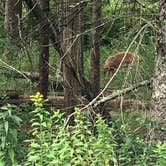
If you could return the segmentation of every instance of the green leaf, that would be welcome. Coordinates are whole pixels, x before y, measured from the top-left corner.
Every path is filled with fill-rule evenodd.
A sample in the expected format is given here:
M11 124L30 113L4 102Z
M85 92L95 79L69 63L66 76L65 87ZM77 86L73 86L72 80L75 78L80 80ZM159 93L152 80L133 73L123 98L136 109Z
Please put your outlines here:
M31 125L32 127L36 126L40 126L40 123L36 122L35 122Z
M43 120L43 115L41 114L39 114L40 121L42 122Z
M5 121L4 125L5 129L6 135L8 134L9 125L8 121Z
M2 160L0 160L0 166L6 166L6 162Z
M32 142L31 147L36 148L41 148L41 146L37 143L33 143Z
M40 124L44 127L48 127L47 126L46 122L44 122Z
M8 106L6 105L2 106L1 109L5 111L6 110L8 110Z
M11 117L14 122L18 125L20 125L20 124L22 121L22 119L15 115L14 115Z
M16 129L12 129L11 131L10 129L10 133L12 137L12 138L16 144L17 140L17 130Z
M14 150L13 149L9 149L9 155L10 159L12 162L13 164L14 162Z
M34 155L32 156L30 156L28 157L28 161L34 161L32 162L39 161L40 160L40 156Z
M4 149L5 147L6 141L6 137L4 136L5 137L1 137L1 148Z

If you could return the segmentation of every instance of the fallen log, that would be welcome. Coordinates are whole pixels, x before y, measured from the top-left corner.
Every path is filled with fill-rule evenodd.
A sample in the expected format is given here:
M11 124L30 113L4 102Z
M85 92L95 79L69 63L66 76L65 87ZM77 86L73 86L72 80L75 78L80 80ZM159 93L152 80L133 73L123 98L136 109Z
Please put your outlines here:
M100 98L99 100L94 102L93 104L92 102L93 107L97 107L99 105L108 101L116 98L123 95L128 93L131 92L131 91L144 86L150 86L152 82L152 78L151 80L146 80L135 84L127 88L120 90L118 90L112 93L112 94L105 97Z
M31 80L32 81L39 81L39 73L37 72L30 72L22 71L19 73L13 70L14 71L11 71L1 70L0 73L6 76L6 77L10 77L11 79L11 77L16 78L25 79L25 76ZM53 80L53 77L49 75L49 78Z
M16 105L24 104L22 103L32 104L32 102L29 96L20 96L17 98L11 98L7 99L9 98L2 100L0 100L0 106L4 105L4 104L8 103ZM59 109L63 107L64 98L61 96L56 96L58 97L54 96L49 96L48 98L48 102L45 104L48 105L58 108L56 109Z
M152 106L152 103L149 101L143 101L135 99L123 99L123 101L120 100L122 99L112 99L114 100L107 101L105 104L105 109L110 112L110 111L114 111L118 112L119 111L128 109L141 110L151 110Z
M89 107L89 106L93 106L94 108L103 103L106 103L106 109L112 110L119 109L120 107L120 101L119 99L115 99L118 97L128 93L131 91L140 87L146 86L150 86L152 81L152 79L150 80L142 81L142 82L135 84L127 88L120 90L118 90L112 93L112 94L105 97L99 98L100 99L94 102L95 103L90 102L89 104L82 108L80 109L82 110ZM124 109L132 105L133 106L137 106L137 108L145 108L150 109L151 107L151 103L147 102L143 102L136 100L138 101L132 100L124 100L122 104L123 104L123 109ZM56 96L48 96L48 100L49 100L48 104L51 106L55 107L58 109L59 109L63 108L64 98L63 96L58 96L58 95ZM29 97L19 96L19 98L9 99L4 100L0 100L0 105L2 105L6 103L9 103L18 105L22 103L27 102L32 103Z
M143 101L132 99L124 99L121 106L121 100L117 99L113 99L113 100L108 101L105 103L105 107L109 112L112 111L120 111L122 105L122 110L131 109L140 110L144 109L149 110L152 108L152 103L148 101ZM32 102L28 96L19 96L19 98L15 98L3 100L0 100L0 106L4 105L4 104L8 103L16 105L24 104L22 103L32 104ZM48 98L48 102L45 104L58 109L63 109L64 97L62 96L49 96Z
M14 78L23 79L27 78L31 80L33 82L38 82L39 80L39 73L37 72L29 72L23 71L19 73L15 71L9 71L11 72L4 70L0 70L0 73L4 75L5 77L10 78ZM59 80L58 80L54 77L50 75L49 76L49 81L53 87L54 90L61 90L62 92L63 88L63 82Z

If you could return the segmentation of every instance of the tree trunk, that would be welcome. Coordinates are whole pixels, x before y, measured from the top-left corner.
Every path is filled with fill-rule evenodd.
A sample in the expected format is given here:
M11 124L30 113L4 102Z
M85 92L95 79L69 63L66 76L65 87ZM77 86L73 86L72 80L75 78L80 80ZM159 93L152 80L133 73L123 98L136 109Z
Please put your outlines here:
M16 40L19 40L20 34L19 36L20 28L20 19L22 11L22 1L20 0L6 0L5 5L5 16L4 27L7 34L12 38Z
M158 122L163 123L165 122L166 114L166 33L165 35L166 29L166 1L164 0L160 0L159 15L157 22L157 27L158 25L159 30L157 34L157 45L156 49L157 51L156 64L154 77L153 86L153 94L154 110L152 111L152 115ZM154 134L160 139L164 139L163 134L163 133L159 134ZM153 135L152 137L154 137Z
M98 92L99 94L100 86L100 43L99 45L100 39L100 28L98 26L100 25L101 21L101 7L102 3L101 0L92 0L92 25L93 29L92 40L92 49L91 58L90 75L90 81L92 89L93 95L93 97L97 96Z
M48 21L44 22L40 30L40 42L39 40L40 46L39 64L39 90L42 95L43 93L43 97L46 98L47 98L48 86L49 67L49 35L49 26L47 22ZM49 10L49 0L40 0L40 3L41 7L46 15L48 16Z
M73 108L78 104L78 98L82 95L82 91L81 84L82 76L81 59L82 61L81 54L81 42L80 38L76 35L80 33L80 13L76 13L73 11L77 10L77 7L71 7L73 4L73 6L78 2L79 4L79 0L64 0L64 8L65 16L67 17L71 17L75 18L73 19L68 23L66 21L66 27L64 28L63 39L64 57L61 59L63 63L63 67L64 87L64 107L67 108L67 115L71 114L73 112Z
M59 37L59 32L58 27L55 27L47 18L45 14L37 3L36 0L25 0L26 3L29 8L40 22L41 27L45 21L49 24L50 39L55 49L56 49L60 56L60 58L63 63L64 82L65 90L65 102L64 106L71 107L76 106L74 103L78 103L79 97L80 93L83 97L84 95L83 100L86 98L90 100L92 100L92 96L90 84L88 80L82 75L82 63L83 57L82 59L82 54L77 55L80 51L80 47L75 47L81 44L77 44L80 39L80 35L79 38L77 35L77 39L76 41L73 37L77 34L74 29L80 29L78 23L77 25L78 20L80 23L80 9L79 9L82 3L81 3L77 0L79 5L76 4L78 3L73 3L74 7L68 4L72 4L72 2L68 0L64 0L64 8L63 13L64 11L64 17L66 16L65 22L63 22L65 26L63 34L64 42L65 43L61 43ZM73 110L72 108L71 110L67 112L70 114ZM74 102L70 102L71 100L73 101L74 99ZM75 12L76 8L78 10ZM81 103L82 101L82 96L81 98ZM72 10L74 10L73 12L72 14ZM70 21L67 20L69 19Z
M59 31L59 35L58 33L59 37L60 40L62 44L63 41L63 26L64 22L63 24L64 17L64 13L63 9L64 9L63 5L63 1L61 0L57 0L57 16L56 14L57 19L57 23Z

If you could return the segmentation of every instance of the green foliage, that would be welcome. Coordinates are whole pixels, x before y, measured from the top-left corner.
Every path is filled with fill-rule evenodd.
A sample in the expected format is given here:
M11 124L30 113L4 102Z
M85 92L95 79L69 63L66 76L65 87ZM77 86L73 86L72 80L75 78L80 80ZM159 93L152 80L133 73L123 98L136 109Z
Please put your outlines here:
M8 99L7 93L3 91L1 91L0 94L0 100L3 100Z
M155 157L157 161L155 165L156 166L162 166L166 165L166 143L158 142L154 148L153 149L154 155L153 153L154 159Z
M74 125L66 124L66 120L63 115L60 111L53 111L52 114L46 110L43 106L44 101L41 95L38 92L36 96L31 96L35 104L35 110L32 111L32 133L33 137L27 140L29 144L27 159L23 164L28 166L30 165L43 166L47 165L52 166L56 165L61 166L79 166L77 165L86 166L94 166L98 165L107 166L112 165L116 166L131 165L141 166L158 165L162 166L165 160L165 144L152 144L137 132L133 130L130 124L126 123L122 123L119 119L115 121L108 125L102 118L101 115L97 115L95 123L93 127L87 116L86 112L81 112L77 107L75 110L74 121ZM136 119L140 126L145 126L149 127L150 123L144 117ZM95 134L91 131L95 130Z
M2 166L6 166L17 165L16 156L15 157L16 150L18 146L18 135L17 137L18 132L17 131L18 127L20 127L20 124L22 120L17 116L13 114L13 112L16 108L16 106L8 104L1 107L2 112L1 110L0 115L0 141L1 139L0 146L0 165Z
M22 153L19 162L21 165L52 166L56 165L58 166L81 165L100 166L117 165L124 166L128 165L141 166L165 166L166 147L164 143L159 142L153 144L146 139L147 131L152 127L152 123L141 113L135 115L131 110L127 110L123 118L119 116L112 120L111 124L107 125L100 115L98 115L93 127L86 114L78 109L75 109L74 125L67 125L63 113L54 110L50 112L43 106L45 102L40 94L38 93L32 97L35 107L27 118L27 111L25 114L25 109L30 110L27 106L19 113L19 117L13 113L16 108L15 106L7 105L3 107L0 113L0 166L17 165L16 158L16 154L21 150L17 143L20 136L22 143L25 138L29 146L27 148L28 154ZM141 7L131 14L133 5L123 4L123 0L108 0L103 2L102 14L101 57L101 85L103 86L108 79L103 74L103 62L108 56L117 52L127 49L142 26L146 24L145 20L149 21L156 10L159 2L158 0L145 1L146 9ZM25 43L25 48L21 49L14 45L12 41L6 36L2 25L0 28L0 51L1 55L0 62L0 70L7 70L11 73L11 66L21 71L30 71L32 70L28 57L29 54L33 63L33 71L37 71L39 50L37 41L38 37L38 29L40 28L32 15L28 15L23 21L22 36ZM140 33L131 46L130 51L137 52L140 57L140 63L137 71L133 70L126 76L128 69L121 69L111 84L111 89L119 89L144 79L148 79L152 76L154 69L154 65L155 51L154 47L155 39L155 32L153 28L149 27ZM91 5L85 5L82 24L85 32L83 37L84 59L84 68L86 76L89 75L91 39ZM26 95L30 93L37 88L37 83L30 84L27 80L20 80L0 74L0 84L1 88L18 88L25 91ZM21 121L20 117L26 121L31 120L31 129L27 128L30 126L24 126L32 132L32 136L28 137L24 135L19 135L18 130ZM56 66L58 61L55 55L55 50L50 46L50 74L55 76ZM139 92L134 91L129 96L133 98L136 97L142 99L149 99L152 93L143 87ZM54 13L57 14L55 1L51 0L51 21L56 18ZM0 99L6 99L6 93L0 93ZM0 23L3 24L4 18L0 14ZM91 132L95 129L95 135ZM143 4L144 1L140 0Z
M48 111L43 108L42 103L43 101L42 96L38 95L33 96L33 100L36 106L36 110L32 111L33 117L31 121L32 123L32 130L33 138L27 141L30 145L27 162L25 162L25 165L33 165L31 164L40 165L74 165L107 165L111 162L115 162L116 158L114 152L115 143L113 139L113 135L111 130L108 130L109 128L104 122L100 116L98 116L95 126L98 134L95 137L92 133L91 128L91 123L87 119L85 115L81 113L79 109L75 109L76 112L75 117L75 123L73 126L69 125L65 126L65 119L63 118L63 114L58 111L54 111L52 116Z
M38 91L37 94L31 97L35 107L30 113L31 121L31 137L23 137L22 140L24 143L28 142L27 151L27 155L25 152L21 154L22 156L16 162L16 154L21 150L18 144L18 127L20 127L21 119L17 116L13 114L13 111L18 109L14 106L9 104L1 108L3 112L0 112L0 137L1 141L0 150L0 165L8 166L13 165L18 166L18 164L28 166L32 165L41 166L55 166L53 165L62 166L79 166L77 165L86 166L97 166L95 165L107 166L111 165L118 166L132 165L137 166L165 166L166 147L165 143L159 142L152 142L148 141L147 136L148 131L153 127L151 122L144 113L135 114L134 110L126 110L122 118L113 116L111 123L107 125L99 113L97 116L93 126L86 112L82 112L77 108L75 108L74 120L74 124L68 124L64 116L64 114L59 111L52 110L52 112L47 111L44 107L44 103L47 102ZM19 111L19 115L21 118L21 113ZM23 118L26 120L26 116Z

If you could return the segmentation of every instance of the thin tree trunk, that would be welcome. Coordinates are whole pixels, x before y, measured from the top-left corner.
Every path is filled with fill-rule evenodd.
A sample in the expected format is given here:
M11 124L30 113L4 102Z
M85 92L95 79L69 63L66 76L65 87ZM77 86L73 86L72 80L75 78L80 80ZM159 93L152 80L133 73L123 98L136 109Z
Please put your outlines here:
M58 33L59 37L60 40L62 44L63 41L63 26L64 22L63 24L64 16L64 14L63 7L64 9L63 5L63 1L61 0L57 0L57 16L56 14L57 19L57 23L59 31L59 35Z
M81 83L82 72L81 65L81 42L80 38L76 35L80 33L80 13L76 15L73 11L73 9L75 10L76 8L70 8L70 6L74 5L78 2L80 2L77 0L64 0L64 6L65 16L68 17L71 15L75 17L74 18L69 24L68 22L66 26L64 29L63 38L64 36L63 42L64 58L61 60L64 62L63 65L64 86L64 107L67 108L67 115L71 114L73 112L73 108L78 104L78 97L82 95L82 90L80 85Z
M157 51L156 64L154 77L153 86L153 95L154 109L152 112L152 116L160 123L164 124L166 119L166 1L164 0L160 0L159 15L157 22L157 27L158 25L159 30L157 34L157 45L156 49ZM153 133L152 138L157 137L162 140L165 139L164 136L165 135L163 132L159 134Z
M91 58L90 75L90 81L92 89L93 95L93 97L97 96L98 92L99 94L100 86L100 43L99 45L100 39L100 28L98 26L100 25L101 21L101 7L102 3L101 0L92 0L92 24L93 28L92 41L92 49Z
M40 39L39 44L40 42L40 47L39 64L39 89L44 98L47 98L48 86L49 67L48 62L49 64L49 26L47 22L46 23L45 21L40 30ZM49 10L49 0L40 0L40 3L41 7L47 16L48 16Z
M22 10L22 1L20 0L6 0L5 5L5 16L4 27L7 34L12 38L16 40L19 40L20 34L19 36L20 28L20 21Z

